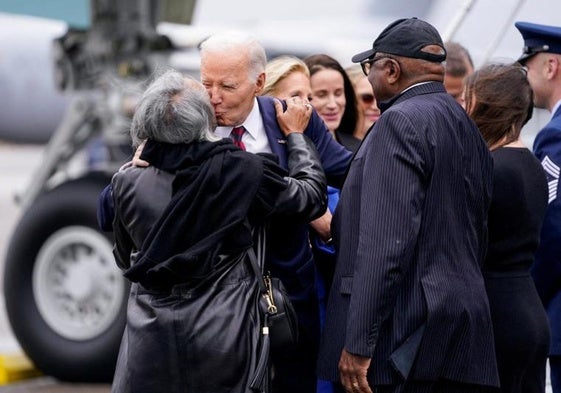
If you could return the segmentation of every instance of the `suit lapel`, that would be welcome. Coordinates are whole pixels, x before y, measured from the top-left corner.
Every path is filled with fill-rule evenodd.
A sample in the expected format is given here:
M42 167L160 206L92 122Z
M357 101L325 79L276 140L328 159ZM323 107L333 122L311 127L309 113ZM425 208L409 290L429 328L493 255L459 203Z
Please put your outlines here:
M280 165L285 168L287 167L286 138L280 129L276 117L276 113L272 97L267 97L259 96L257 99L265 130L272 153L278 156Z

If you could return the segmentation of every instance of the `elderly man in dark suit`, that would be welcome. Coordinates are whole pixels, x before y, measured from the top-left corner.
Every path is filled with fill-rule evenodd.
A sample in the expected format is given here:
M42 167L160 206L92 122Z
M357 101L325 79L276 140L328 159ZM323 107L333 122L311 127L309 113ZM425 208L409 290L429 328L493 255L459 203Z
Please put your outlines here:
M239 126L243 126L244 132L241 138L245 148L252 153L271 152L279 158L281 166L287 166L286 141L279 124L277 111L283 111L278 102L275 109L274 98L259 95L265 83L265 53L262 46L252 37L237 32L227 32L211 36L201 44L201 81L208 92L215 111L218 125L215 135L233 138L232 134ZM282 280L298 315L299 329L299 340L297 348L288 348L280 353L273 353L274 373L273 392L302 393L316 392L315 368L319 341L319 309L315 286L315 267L309 244L307 223L297 220L284 219L273 221L269 227L266 259L267 267L272 275ZM314 142L318 152L329 183L337 184L344 174L350 159L350 152L346 150L332 138L320 117L313 111L304 133Z
M286 147L286 138L281 130L298 124L297 112L291 115L289 108L284 112L281 103L271 97L259 96L265 83L266 54L264 49L256 39L243 33L230 31L213 35L201 44L201 81L210 97L216 117L217 125L215 135L226 138L231 137L237 145L252 153L271 153L277 156L280 166L288 167L288 155ZM296 347L272 354L275 371L273 385L273 392L302 393L316 392L316 379L315 369L320 335L318 302L315 287L315 267L309 243L307 223L297 219L283 219L273 220L268 229L267 258L267 268L273 276L280 278L285 286L298 316L299 328L299 341ZM339 187L352 154L334 140L321 119L308 103L295 99L298 105L308 105L308 120L303 133L312 140L316 148L329 183ZM110 196L111 188L107 187L101 194L98 215L101 229L110 229L113 217L113 208Z
M342 383L338 388L351 392L451 392L479 392L499 386L489 308L480 268L486 249L486 224L492 184L492 161L487 148L475 125L460 106L443 88L445 51L440 35L433 26L419 19L399 19L388 26L374 42L372 49L354 56L352 61L361 63L378 99L382 113L352 160L332 226L338 256L335 277L328 304L326 325L320 348L318 376Z

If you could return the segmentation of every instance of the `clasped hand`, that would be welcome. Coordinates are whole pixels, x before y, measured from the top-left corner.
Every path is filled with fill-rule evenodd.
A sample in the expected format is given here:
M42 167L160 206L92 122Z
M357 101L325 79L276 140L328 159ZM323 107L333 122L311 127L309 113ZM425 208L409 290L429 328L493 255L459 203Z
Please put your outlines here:
M309 122L312 112L312 107L310 103L298 97L293 97L286 100L286 110L284 110L282 103L277 99L275 99L274 103L276 111L276 116L280 127L285 136L286 136L294 132L303 133Z

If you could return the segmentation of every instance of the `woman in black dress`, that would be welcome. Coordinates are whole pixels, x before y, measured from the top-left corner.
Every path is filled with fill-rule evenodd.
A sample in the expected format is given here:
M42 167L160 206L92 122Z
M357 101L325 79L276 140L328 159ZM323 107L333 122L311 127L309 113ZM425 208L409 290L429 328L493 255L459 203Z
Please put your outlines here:
M494 162L494 187L488 222L489 234L488 250L483 269L492 317L501 387L501 392L545 392L546 361L548 352L550 334L546 315L530 274L548 199L547 181L540 163L520 140L520 131L532 114L532 91L526 77L526 71L519 65L494 64L485 66L466 79L465 98L465 108L479 128L490 149Z

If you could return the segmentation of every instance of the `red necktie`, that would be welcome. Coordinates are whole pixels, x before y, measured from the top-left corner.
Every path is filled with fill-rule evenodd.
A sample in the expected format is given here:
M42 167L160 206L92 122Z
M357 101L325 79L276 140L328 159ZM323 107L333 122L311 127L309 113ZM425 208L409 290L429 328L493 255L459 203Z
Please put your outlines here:
M245 127L241 126L237 127L234 127L231 132L230 137L232 140L234 145L238 146L239 147L243 150L245 150L245 145L242 141L242 137L243 135L246 131Z

